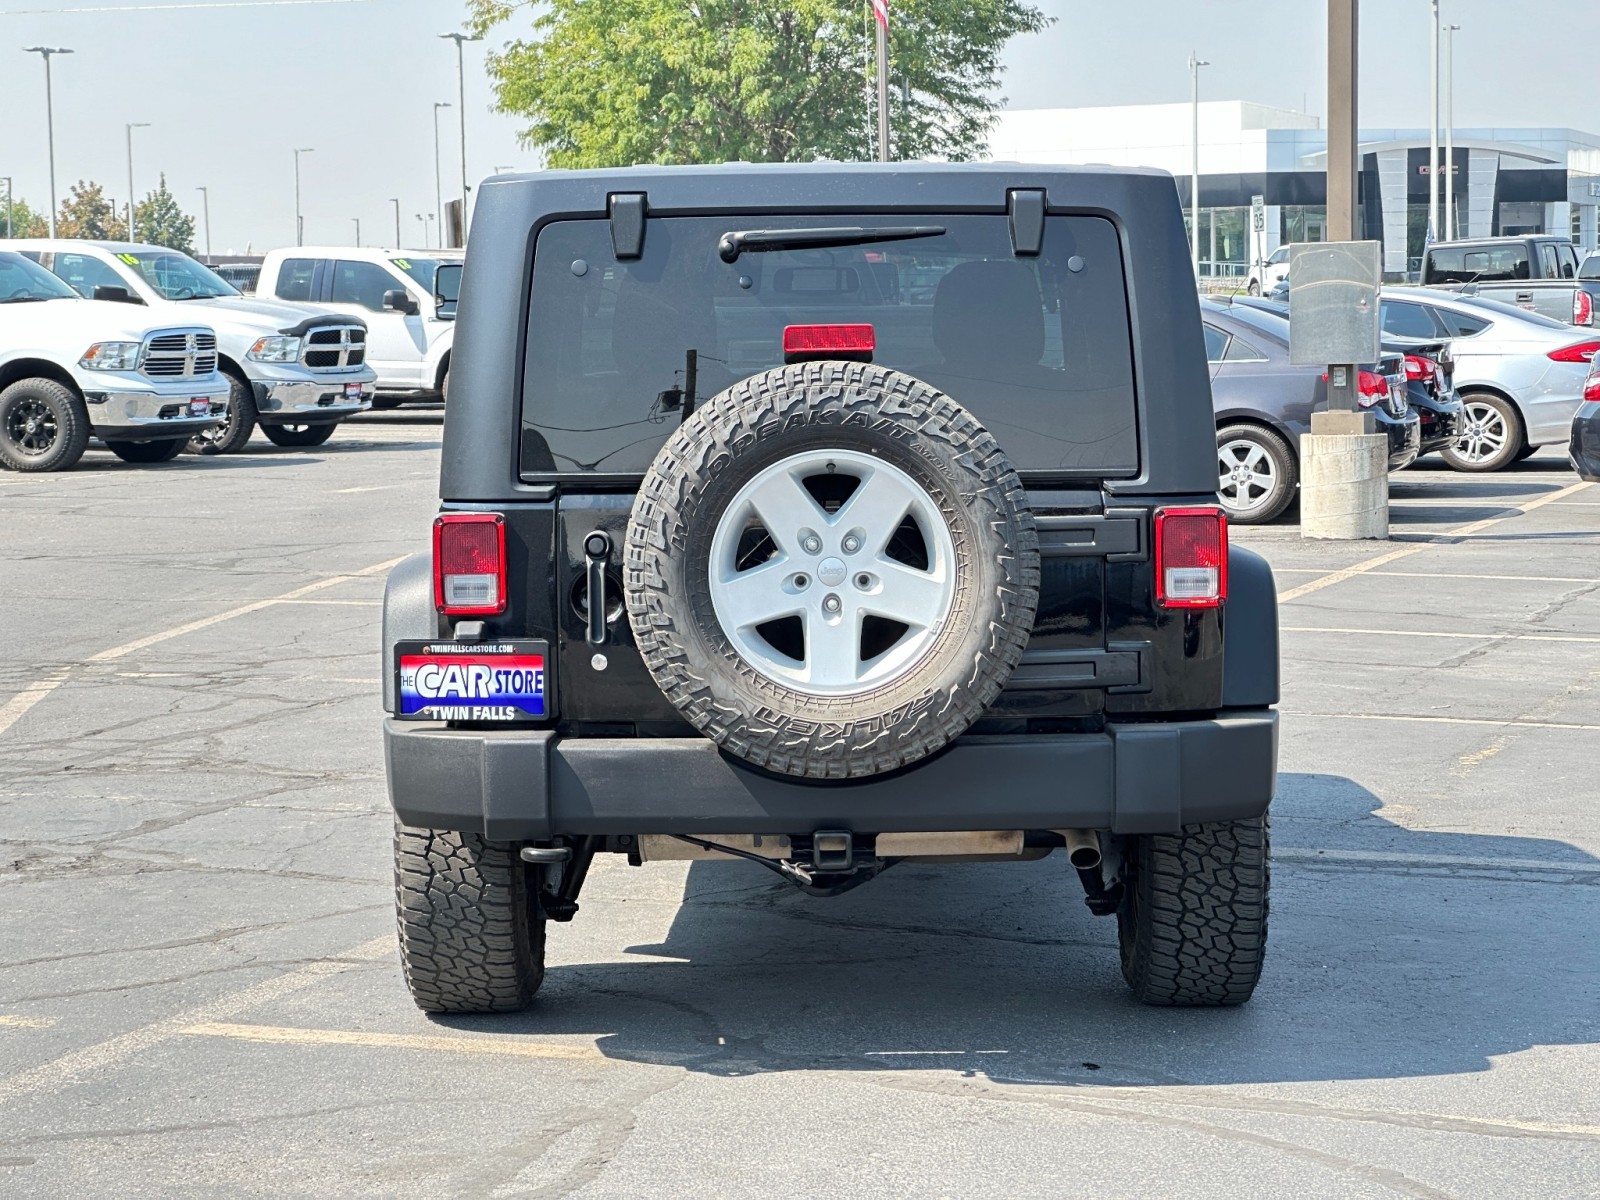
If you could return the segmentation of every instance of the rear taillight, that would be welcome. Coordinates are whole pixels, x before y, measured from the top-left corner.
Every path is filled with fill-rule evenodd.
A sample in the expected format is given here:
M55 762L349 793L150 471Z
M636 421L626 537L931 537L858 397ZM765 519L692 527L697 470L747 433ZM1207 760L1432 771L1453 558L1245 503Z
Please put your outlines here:
M1600 401L1600 363L1592 366L1589 374L1586 379L1583 395L1584 401Z
M1600 341L1587 341L1549 352L1547 357L1553 361L1567 363L1591 362L1600 348Z
M1418 355L1405 355L1405 375L1408 380L1433 380L1438 367L1434 361L1426 357Z
M1574 291L1573 304L1572 323L1576 325L1587 326L1593 325L1593 301L1589 294L1581 288Z
M441 613L452 616L482 616L502 613L506 607L506 566L504 517L497 513L447 513L437 517L434 524L434 577L436 606Z
M1358 374L1357 403L1361 408L1370 408L1388 399L1390 395L1390 388L1388 380L1385 376L1366 370L1360 370Z
M1227 597L1227 531L1225 514L1218 508L1159 508L1155 515L1155 547L1156 599L1161 606L1171 608L1218 608Z

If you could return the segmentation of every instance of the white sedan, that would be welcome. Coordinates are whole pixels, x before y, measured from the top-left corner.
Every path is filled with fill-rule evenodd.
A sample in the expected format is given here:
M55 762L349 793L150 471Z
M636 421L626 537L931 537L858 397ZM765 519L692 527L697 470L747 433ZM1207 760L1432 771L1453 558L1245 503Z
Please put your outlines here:
M1577 328L1495 300L1437 289L1393 288L1382 292L1382 321L1385 338L1450 339L1456 363L1453 384L1463 403L1466 428L1460 444L1441 453L1458 471L1493 472L1533 453L1539 446L1568 442L1574 414L1583 400L1585 381L1600 338L1582 336Z

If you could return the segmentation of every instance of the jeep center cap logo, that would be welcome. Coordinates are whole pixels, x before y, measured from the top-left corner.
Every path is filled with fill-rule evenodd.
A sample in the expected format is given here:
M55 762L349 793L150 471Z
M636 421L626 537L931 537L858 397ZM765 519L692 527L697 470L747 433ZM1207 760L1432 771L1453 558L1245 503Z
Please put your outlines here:
M847 573L847 567L840 559L831 557L822 561L818 566L817 573L819 580L825 585L831 587L839 585L845 580Z

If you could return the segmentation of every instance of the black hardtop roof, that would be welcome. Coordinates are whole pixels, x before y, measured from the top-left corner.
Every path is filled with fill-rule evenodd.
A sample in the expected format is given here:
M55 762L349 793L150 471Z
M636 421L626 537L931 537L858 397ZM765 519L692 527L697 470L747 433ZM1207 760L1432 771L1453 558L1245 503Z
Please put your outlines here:
M1208 372L1183 217L1172 175L1156 169L1004 163L816 163L649 166L596 170L553 170L495 177L482 183L475 200L450 368L451 396L441 469L441 498L454 503L498 503L545 494L549 489L521 484L517 475L523 357L529 311L533 242L546 220L605 217L613 194L645 193L646 223L654 216L732 213L892 213L898 211L1005 213L1010 191L1044 189L1049 210L1103 215L1117 224L1124 257L1138 396L1142 473L1138 479L1107 481L1106 490L1131 493L1210 494L1216 487Z

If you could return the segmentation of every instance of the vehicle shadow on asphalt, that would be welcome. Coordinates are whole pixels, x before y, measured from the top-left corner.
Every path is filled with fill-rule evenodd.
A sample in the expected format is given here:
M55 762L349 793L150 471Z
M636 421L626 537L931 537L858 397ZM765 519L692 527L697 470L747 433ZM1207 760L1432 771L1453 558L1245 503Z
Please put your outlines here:
M644 961L552 967L535 1007L519 1017L449 1019L449 1026L511 1035L587 1034L607 1057L727 1077L789 1071L937 1071L1008 1084L1144 1086L1432 1076L1487 1070L1494 1057L1542 1045L1600 1042L1600 963L1592 938L1600 913L1600 861L1565 843L1540 839L1413 831L1382 818L1380 798L1342 776L1280 775L1271 940L1266 971L1254 1002L1235 1010L1155 1009L1134 1002L1120 979L1115 923L1089 915L1076 880L1060 855L1026 864L902 865L856 891L831 900L812 899L749 863L696 863L689 868L682 903L662 944L626 947Z

